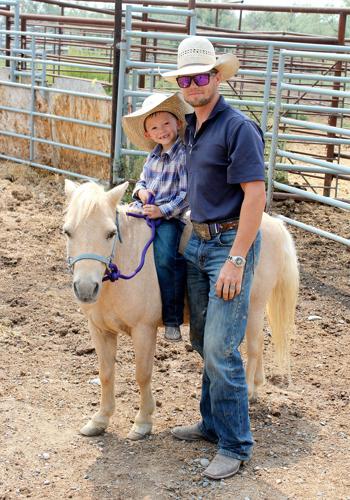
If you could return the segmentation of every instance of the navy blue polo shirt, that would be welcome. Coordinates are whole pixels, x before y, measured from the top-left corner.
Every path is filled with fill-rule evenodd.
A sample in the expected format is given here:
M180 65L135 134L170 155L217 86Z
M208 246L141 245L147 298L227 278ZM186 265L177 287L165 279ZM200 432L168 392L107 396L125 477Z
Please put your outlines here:
M195 114L186 115L187 127L185 135L186 153L186 167L188 174L188 196L191 212L191 219L196 222L213 222L239 217L244 193L239 183L255 181L264 181L264 143L262 131L256 124L241 112L233 109L221 95L208 119L203 123L199 131L195 135L196 119Z

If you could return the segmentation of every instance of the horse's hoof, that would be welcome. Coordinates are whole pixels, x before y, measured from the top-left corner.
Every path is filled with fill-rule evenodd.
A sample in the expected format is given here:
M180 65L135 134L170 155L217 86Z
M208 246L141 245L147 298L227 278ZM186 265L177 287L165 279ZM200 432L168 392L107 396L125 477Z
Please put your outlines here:
M142 434L132 430L128 433L127 438L128 439L134 441L142 440L143 439L148 435L151 434Z
M127 436L127 439L134 441L142 440L146 437L151 434L152 429L152 425L150 424L146 424L140 425L134 424Z
M80 429L80 433L85 436L97 436L101 434L105 431L106 427L105 425L99 425L94 422L91 419L87 424Z

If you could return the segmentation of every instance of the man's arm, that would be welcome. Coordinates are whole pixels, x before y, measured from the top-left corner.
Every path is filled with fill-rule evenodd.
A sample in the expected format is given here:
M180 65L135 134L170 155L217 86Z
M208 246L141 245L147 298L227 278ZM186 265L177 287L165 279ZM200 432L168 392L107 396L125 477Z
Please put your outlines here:
M239 224L236 237L232 247L230 251L230 255L246 257L250 247L255 239L261 223L262 216L266 202L265 185L263 181L255 181L240 184L244 192L244 198L241 209ZM240 293L244 268L238 268L230 262L226 261L221 270L216 285L216 291L217 295L225 300L229 300Z

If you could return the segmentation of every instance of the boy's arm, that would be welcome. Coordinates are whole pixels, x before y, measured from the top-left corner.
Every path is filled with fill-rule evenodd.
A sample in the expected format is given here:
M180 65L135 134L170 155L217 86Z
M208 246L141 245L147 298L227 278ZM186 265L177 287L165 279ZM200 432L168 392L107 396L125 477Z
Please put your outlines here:
M136 183L133 191L132 194L133 199L135 199L139 200L138 191L141 189L146 189L146 183L144 173L144 169L141 173L140 178Z

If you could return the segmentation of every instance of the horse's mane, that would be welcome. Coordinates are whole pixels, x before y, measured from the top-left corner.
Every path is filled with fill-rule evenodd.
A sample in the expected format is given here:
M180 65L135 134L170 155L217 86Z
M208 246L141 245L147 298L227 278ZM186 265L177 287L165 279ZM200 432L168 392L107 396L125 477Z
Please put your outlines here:
M94 182L87 182L78 187L73 194L65 213L65 220L69 218L73 225L76 226L83 221L99 207L100 207L103 201L104 190L103 187Z
M105 202L104 196L105 192L103 187L95 182L89 181L79 186L73 194L69 204L66 208L65 213L65 221L69 219L73 229L87 218ZM119 214L127 218L127 212L141 213L139 209L131 207L127 204L124 204L117 207ZM130 218L128 222L137 220L138 219Z

